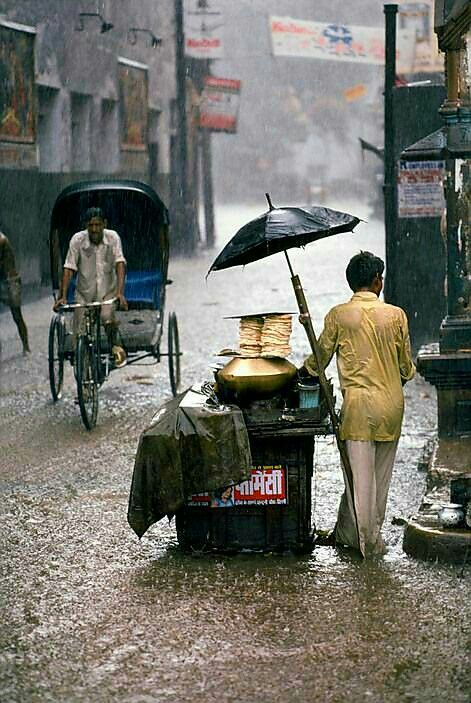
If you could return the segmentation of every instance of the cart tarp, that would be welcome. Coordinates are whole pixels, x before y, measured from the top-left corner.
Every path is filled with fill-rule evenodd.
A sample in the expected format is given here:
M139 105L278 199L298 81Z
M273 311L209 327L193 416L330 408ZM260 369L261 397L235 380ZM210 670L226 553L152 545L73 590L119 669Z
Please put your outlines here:
M170 519L192 494L214 491L223 487L237 484L250 477L252 463L248 435L242 411L236 406L215 406L208 404L206 395L194 389L189 389L161 406L140 438L136 456L128 508L128 523L140 538L151 525L167 515Z

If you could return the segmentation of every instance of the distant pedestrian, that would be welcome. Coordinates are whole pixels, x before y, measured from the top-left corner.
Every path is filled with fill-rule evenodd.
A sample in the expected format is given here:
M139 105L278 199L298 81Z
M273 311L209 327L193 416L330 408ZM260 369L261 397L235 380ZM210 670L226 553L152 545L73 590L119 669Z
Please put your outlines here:
M348 302L336 306L327 314L323 331L319 339L322 363L325 368L336 353L343 403L341 413L340 436L345 442L353 474L354 502L352 498L349 482L345 479L345 491L341 499L335 533L336 543L359 549L364 556L383 553L385 549L381 534L392 471L402 424L404 406L403 385L415 376L415 368L412 361L407 318L403 309L378 300L383 286L384 261L369 252L364 251L351 258L346 270L347 281L354 294ZM310 374L316 375L318 367L312 354L303 364Z
M21 310L21 279L16 269L15 257L13 248L10 241L4 233L0 232L0 302L10 307L12 316L17 326L19 335L23 346L23 353L26 354L30 352L27 328Z

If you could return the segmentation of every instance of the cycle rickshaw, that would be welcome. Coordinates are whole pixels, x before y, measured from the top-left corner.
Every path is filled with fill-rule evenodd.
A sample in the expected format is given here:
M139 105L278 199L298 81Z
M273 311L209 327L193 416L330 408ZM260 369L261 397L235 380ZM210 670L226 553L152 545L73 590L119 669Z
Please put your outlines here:
M127 264L125 294L130 309L115 312L119 327L120 340L127 354L127 364L137 364L151 357L151 363L158 363L164 355L168 357L170 383L172 394L176 396L180 383L180 350L177 317L173 311L168 318L167 352L160 351L163 334L166 286L172 282L167 279L169 248L169 223L167 208L152 188L140 182L127 180L113 181L103 180L76 183L64 189L58 197L52 210L49 242L52 285L55 298L58 291L69 243L73 234L83 229L83 216L89 207L101 207L107 219L108 227L117 231L120 236ZM75 284L73 279L68 292L68 304L53 315L50 325L48 355L50 387L53 401L61 399L64 377L64 364L67 360L73 365L82 420L87 429L92 429L97 422L99 388L114 367L107 337L100 321L100 306L108 301L79 306L73 303ZM84 307L84 318L79 334L74 334L73 312L76 307Z

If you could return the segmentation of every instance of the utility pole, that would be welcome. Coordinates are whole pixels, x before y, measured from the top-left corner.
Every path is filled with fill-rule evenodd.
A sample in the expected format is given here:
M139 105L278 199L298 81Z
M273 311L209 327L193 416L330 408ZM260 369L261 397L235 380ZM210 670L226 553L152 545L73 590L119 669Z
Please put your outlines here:
M176 225L176 247L179 253L186 255L193 255L196 246L195 217L188 178L188 129L186 109L186 73L183 0L175 0L176 72L177 142L178 156L176 162L177 190Z
M204 211L204 217L206 238L205 242L207 248L213 248L215 244L214 200L212 169L211 136L210 130L206 129L201 129L201 160L202 188ZM211 71L211 60L207 59L204 63L204 75L210 75ZM204 87L203 82L200 87L200 94Z
M384 295L387 302L394 303L396 298L397 260L396 254L397 240L397 197L395 139L394 92L396 73L396 18L398 10L398 4L384 4L385 22L385 77L384 100L384 181L383 185L384 201L385 225L386 274Z

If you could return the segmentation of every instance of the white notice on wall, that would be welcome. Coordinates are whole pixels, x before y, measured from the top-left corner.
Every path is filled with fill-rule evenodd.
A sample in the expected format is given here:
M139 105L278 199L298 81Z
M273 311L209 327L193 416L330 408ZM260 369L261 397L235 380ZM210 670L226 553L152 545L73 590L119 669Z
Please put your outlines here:
M398 217L403 218L434 217L440 217L445 207L443 184L444 176L444 161L426 161L404 162L400 161L398 171Z

